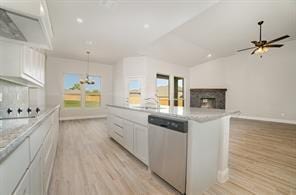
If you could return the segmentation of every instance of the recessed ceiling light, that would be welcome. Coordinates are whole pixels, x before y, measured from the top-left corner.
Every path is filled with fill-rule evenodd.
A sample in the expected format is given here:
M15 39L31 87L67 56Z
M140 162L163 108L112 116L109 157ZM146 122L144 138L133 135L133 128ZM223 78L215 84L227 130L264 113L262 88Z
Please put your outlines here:
M146 29L150 28L150 25L148 24L144 24L144 28Z
M212 57L212 54L208 54L207 56L208 58Z
M79 18L77 18L76 21L81 24L82 22L83 24L83 19Z
M95 44L91 41L86 41L86 44L88 45L92 45Z

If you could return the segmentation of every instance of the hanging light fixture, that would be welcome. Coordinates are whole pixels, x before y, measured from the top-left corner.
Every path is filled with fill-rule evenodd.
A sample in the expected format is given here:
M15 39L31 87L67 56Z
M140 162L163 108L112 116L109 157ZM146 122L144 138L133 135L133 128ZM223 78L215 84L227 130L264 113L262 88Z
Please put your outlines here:
M90 80L89 75L89 58L90 52L88 51L86 51L87 56L88 54L88 59L87 70L86 77L87 78L83 79L80 80L80 84L91 84L92 85L96 83L92 80Z

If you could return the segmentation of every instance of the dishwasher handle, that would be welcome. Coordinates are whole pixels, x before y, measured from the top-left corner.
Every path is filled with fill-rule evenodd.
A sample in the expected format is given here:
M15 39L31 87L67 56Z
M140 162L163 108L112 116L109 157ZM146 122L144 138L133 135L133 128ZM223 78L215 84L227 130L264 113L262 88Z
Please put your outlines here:
M150 124L161 127L171 130L180 132L185 133L189 132L188 131L188 122L187 120L183 120L174 118L170 118L159 116L154 115L150 115L149 114L148 119L149 124Z

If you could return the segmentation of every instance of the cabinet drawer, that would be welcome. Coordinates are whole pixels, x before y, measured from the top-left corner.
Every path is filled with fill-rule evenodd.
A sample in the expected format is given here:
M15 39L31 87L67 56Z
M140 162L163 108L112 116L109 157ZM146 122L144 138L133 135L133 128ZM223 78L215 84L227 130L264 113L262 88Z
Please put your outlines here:
M19 147L0 164L0 173L4 178L3 177L1 184L0 182L1 195L12 194L13 191L16 187L19 181L22 177L26 171L28 166L29 166L30 161L29 154L29 142L27 138Z
M33 160L36 154L44 140L44 138L46 135L51 126L51 120L47 119L38 127L37 126L35 130L30 136L30 150L31 160Z

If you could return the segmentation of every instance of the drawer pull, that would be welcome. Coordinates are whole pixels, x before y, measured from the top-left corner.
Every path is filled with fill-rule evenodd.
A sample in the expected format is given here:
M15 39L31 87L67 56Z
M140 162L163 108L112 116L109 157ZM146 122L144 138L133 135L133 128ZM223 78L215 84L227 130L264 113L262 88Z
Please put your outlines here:
M114 131L116 134L122 138L123 138L123 135L119 134L118 132Z

